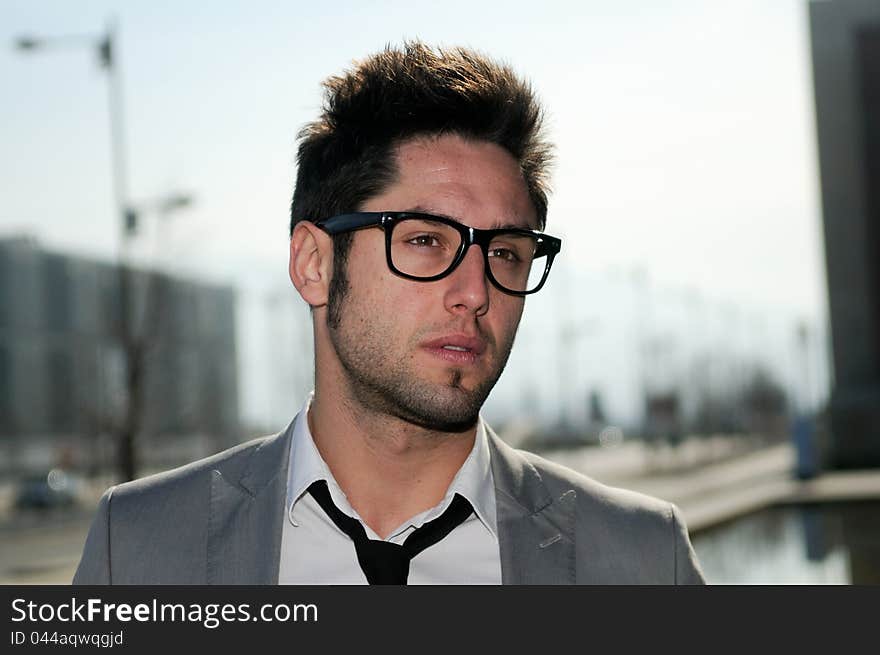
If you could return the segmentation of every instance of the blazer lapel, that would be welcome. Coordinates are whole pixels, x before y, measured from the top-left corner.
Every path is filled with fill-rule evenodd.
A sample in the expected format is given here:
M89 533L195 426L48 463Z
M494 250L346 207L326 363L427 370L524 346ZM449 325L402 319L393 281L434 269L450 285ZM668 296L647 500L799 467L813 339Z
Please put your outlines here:
M576 583L574 522L576 493L572 488L556 497L550 494L539 473L524 457L505 443L487 426L496 496L498 530L503 584L572 584Z
M207 584L230 584L275 585L278 581L282 524L286 494L289 451L293 428L292 421L287 430L268 438L255 449L241 468L232 466L212 470L210 509L207 550Z

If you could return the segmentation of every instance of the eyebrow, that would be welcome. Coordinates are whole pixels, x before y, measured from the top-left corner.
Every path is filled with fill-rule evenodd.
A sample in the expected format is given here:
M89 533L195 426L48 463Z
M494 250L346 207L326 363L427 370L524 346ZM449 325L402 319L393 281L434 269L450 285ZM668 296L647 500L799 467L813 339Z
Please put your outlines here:
M451 216L419 205L416 205L404 211L409 212L422 213L429 214L455 221L464 225L465 223L455 216ZM516 223L510 222L495 226L488 229L523 229L536 230L537 228L531 226L527 220L525 226Z

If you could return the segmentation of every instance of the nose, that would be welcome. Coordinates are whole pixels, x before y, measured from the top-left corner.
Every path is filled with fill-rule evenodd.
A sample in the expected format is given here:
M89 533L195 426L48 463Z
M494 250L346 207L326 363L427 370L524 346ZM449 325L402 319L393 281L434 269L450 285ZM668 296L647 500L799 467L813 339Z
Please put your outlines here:
M447 310L453 313L472 313L478 317L483 315L489 310L489 281L486 275L484 257L479 245L473 244L468 249L462 261L448 277L449 283L445 297L445 303Z

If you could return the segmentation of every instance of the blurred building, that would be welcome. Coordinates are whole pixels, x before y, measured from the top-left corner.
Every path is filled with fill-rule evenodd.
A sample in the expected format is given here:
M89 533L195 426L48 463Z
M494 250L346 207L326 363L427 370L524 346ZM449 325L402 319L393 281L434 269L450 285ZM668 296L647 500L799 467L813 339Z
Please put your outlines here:
M120 269L114 264L43 250L33 239L0 239L0 449L5 470L62 464L94 468L112 466L112 435L128 405L125 377L127 355L120 338ZM165 465L236 442L239 428L235 321L236 297L232 288L175 278L161 272L132 271L132 323L143 344L143 414L138 445L144 465Z
M829 465L846 468L880 465L880 4L875 0L837 0L833 2L810 2L810 13L817 125L834 370L834 385L831 401L831 424L832 440Z

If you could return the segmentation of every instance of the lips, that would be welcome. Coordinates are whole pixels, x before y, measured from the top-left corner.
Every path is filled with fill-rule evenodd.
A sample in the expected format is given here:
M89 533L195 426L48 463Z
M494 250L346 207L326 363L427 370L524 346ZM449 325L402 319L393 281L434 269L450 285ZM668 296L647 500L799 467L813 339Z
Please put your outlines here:
M448 335L422 343L421 347L433 355L449 362L462 364L475 363L486 348L486 342L482 339L460 335Z

